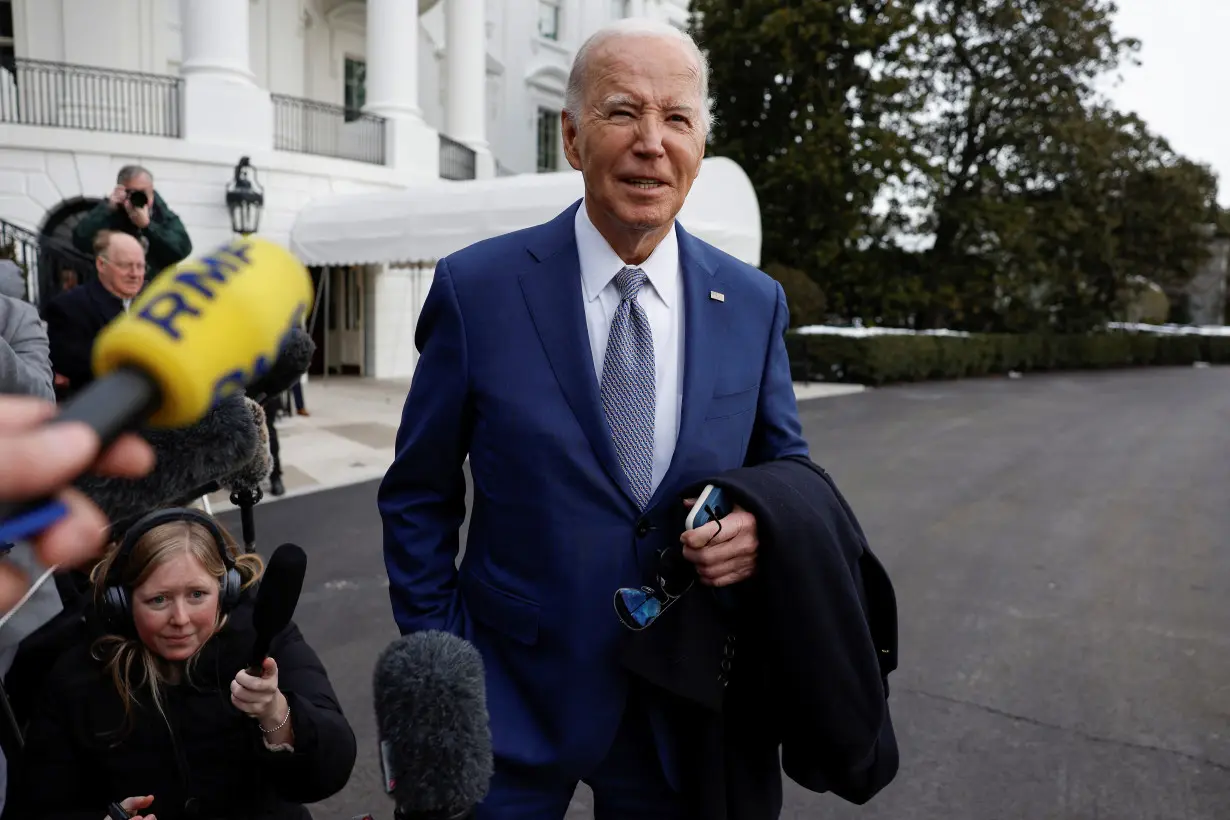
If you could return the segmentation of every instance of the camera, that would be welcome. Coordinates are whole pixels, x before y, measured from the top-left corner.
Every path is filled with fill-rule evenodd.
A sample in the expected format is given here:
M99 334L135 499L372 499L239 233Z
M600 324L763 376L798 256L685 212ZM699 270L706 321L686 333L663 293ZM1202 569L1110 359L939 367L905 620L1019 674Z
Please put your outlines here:
M130 189L128 192L128 202L135 208L141 208L148 204L149 200L145 191L141 190Z

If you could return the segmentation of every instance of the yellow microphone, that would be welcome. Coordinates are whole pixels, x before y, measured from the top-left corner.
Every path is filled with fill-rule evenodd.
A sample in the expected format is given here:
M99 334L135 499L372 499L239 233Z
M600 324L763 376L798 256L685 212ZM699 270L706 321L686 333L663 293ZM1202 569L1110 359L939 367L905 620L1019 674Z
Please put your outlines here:
M98 334L93 347L94 380L69 401L51 422L83 421L97 433L105 449L125 431L144 424L162 427L185 427L198 421L222 399L243 391L248 384L267 373L292 330L301 325L313 302L311 274L288 250L266 240L246 237L235 239L203 257L162 272L133 300L127 313L119 315ZM47 499L33 502L0 504L0 543L13 542L44 530L67 512L58 501Z

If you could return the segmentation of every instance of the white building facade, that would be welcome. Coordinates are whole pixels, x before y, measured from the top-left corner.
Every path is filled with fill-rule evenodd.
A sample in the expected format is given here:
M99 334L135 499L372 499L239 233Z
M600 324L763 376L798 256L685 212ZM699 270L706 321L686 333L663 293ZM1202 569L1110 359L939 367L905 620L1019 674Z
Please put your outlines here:
M43 302L55 285L47 248L64 250L74 221L111 190L119 167L136 162L152 170L157 190L183 221L198 253L233 236L225 195L240 157L248 157L265 196L259 235L286 245L299 210L315 199L341 193L400 190L449 182L565 170L559 123L568 69L579 43L605 22L623 16L651 17L687 28L687 0L0 0L0 246L38 246L41 266L31 297ZM401 343L370 327L385 301L402 305L399 287L384 266L364 265L313 271L328 282L327 322L334 336L324 341L330 371L380 376L407 375L396 364Z

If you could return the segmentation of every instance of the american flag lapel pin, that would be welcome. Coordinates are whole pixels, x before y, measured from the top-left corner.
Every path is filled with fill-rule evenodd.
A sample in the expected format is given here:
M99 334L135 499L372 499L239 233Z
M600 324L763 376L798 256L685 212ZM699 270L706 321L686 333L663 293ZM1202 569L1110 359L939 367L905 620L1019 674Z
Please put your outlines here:
M724 294L720 292L711 290L709 295L712 300L720 302L724 302L725 298Z

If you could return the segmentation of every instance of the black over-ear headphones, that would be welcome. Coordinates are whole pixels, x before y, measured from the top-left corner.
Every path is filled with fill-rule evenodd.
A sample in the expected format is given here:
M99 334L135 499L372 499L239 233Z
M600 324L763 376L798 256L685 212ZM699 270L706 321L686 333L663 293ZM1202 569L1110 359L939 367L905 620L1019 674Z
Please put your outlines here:
M219 525L208 515L194 508L174 507L155 511L141 518L128 529L104 580L104 589L99 613L108 630L129 635L133 628L131 593L122 581L123 571L132 550L143 535L155 527L172 522L187 522L199 524L207 529L213 537L226 571L220 585L219 608L221 616L231 611L239 601L242 581Z

